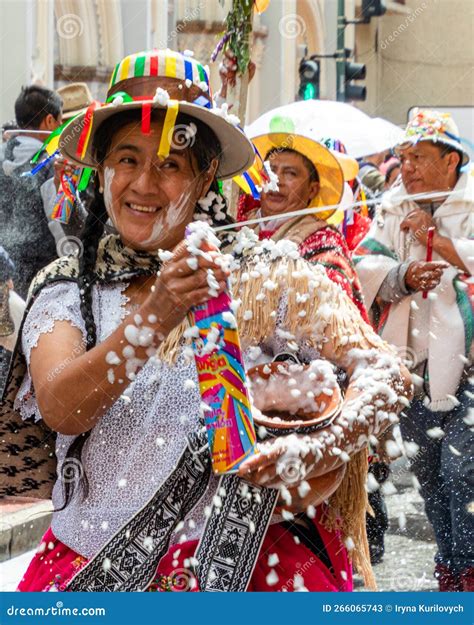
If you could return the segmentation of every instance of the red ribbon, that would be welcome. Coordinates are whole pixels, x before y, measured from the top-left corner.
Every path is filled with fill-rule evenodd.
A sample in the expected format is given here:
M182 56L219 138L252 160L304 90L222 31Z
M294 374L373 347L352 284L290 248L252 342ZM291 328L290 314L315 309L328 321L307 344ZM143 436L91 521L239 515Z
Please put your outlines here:
M84 145L89 134L90 127L92 123L93 118L93 114L96 109L103 105L97 101L93 101L89 106L85 114L84 121L84 125L79 138L76 150L76 155L81 157L83 151Z
M151 118L152 102L144 102L142 106L142 111L141 130L143 134L150 134Z

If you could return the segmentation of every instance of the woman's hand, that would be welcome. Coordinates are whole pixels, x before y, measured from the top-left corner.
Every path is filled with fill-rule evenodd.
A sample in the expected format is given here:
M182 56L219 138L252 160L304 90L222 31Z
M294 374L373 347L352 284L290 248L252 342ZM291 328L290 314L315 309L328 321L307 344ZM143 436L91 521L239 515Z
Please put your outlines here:
M266 441L259 445L259 453L247 459L239 468L238 475L244 479L255 484L274 488L287 487L296 487L310 475L315 463L315 457L311 450L311 436L291 434Z
M294 514L305 512L310 504L315 507L327 499L336 491L343 479L346 468L345 464L316 477L311 477L315 459L311 452L305 454L305 444L301 436L291 435L287 437L282 437L261 445L259 454L245 461L239 469L238 475L247 481L262 486L281 489L282 493L278 501L277 510L282 508Z
M332 496L339 486L344 478L346 467L343 465L336 469L316 478L309 478L296 487L288 487L288 494L285 498L282 494L279 498L275 512L280 514L283 510L288 511L295 515L307 512L309 506L317 507Z
M190 255L183 241L176 249L170 261L166 263L155 282L153 290L140 307L132 322L128 317L104 340L86 352L80 331L68 322L60 321L55 324L53 332L42 334L36 348L32 350L30 367L39 407L44 420L50 428L65 435L77 435L92 428L109 407L121 396L153 353L173 328L179 324L191 307L202 303L225 289L228 271L222 264L222 256L215 250L197 258ZM211 283L213 288L213 295L209 293Z
M283 437L282 437L259 445L259 453L247 459L239 468L238 476L254 484L271 487L280 487L285 485L284 477L285 463L278 463L279 459L285 454L286 448Z
M204 256L194 256L188 251L184 241L175 248L173 257L165 263L155 283L152 291L143 305L149 315L155 315L160 334L165 336L184 319L187 313L193 306L200 305L219 294L227 288L227 279L230 273L223 261L222 255L216 251L207 252Z
M306 420L315 418L323 414L324 409L331 403L331 395L337 383L331 364L320 360L314 360L308 364L301 364L288 361L276 361L248 369L247 375L252 384L253 398L253 404L261 413L271 412L280 414L282 419L287 420L292 418Z

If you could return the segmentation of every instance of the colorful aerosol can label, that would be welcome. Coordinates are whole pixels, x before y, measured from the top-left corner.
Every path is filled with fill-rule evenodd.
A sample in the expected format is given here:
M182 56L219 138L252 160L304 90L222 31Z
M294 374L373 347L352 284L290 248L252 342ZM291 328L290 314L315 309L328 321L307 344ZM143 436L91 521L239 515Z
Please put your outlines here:
M247 387L245 370L236 322L231 310L231 298L228 292L222 292L218 297L211 299L204 304L193 308L189 314L190 323L198 328L199 337L193 339L193 348L197 368L200 392L203 402L209 407L205 412L205 420L214 472L220 474L236 472L243 461L257 452L256 445L256 437Z

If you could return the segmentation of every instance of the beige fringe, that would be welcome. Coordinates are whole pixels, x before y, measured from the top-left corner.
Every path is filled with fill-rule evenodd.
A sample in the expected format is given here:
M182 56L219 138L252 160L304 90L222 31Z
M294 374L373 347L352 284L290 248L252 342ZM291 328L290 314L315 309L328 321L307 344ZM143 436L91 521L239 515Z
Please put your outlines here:
M370 555L366 529L366 513L371 511L368 500L366 485L368 466L368 458L367 449L365 448L354 455L349 462L342 483L334 494L330 497L327 511L322 522L327 529L333 531L337 529L341 531L344 540L350 538L354 543L354 548L349 551L349 555L356 569L363 579L366 587L371 590L377 590L375 579L370 561Z
M367 349L380 346L380 340L371 327L361 319L359 311L339 287L330 280L322 267L312 266L300 259L291 260L287 258L272 262L269 276L250 277L244 281L243 276L255 269L255 261L243 267L237 275L233 289L235 297L239 297L243 300L238 312L239 335L243 344L260 344L275 334L278 310L283 293L287 295L287 307L283 314L283 329L294 335L297 341L320 350L326 338L330 338L337 359L347 347L347 342L353 348ZM340 529L344 539L352 538L355 547L350 553L353 564L362 577L367 588L375 591L376 584L370 561L370 556L366 532L366 512L370 510L366 487L368 465L367 448L353 456L349 462L342 483L330 499L328 512L323 522L329 530ZM269 279L279 285L274 291L265 289L264 282ZM253 313L250 320L243 320L244 312L249 310ZM311 295L305 302L298 297L305 294ZM266 296L258 301L256 296L261 293Z
M179 325L175 327L162 343L158 349L157 354L162 361L171 366L175 365L182 347L187 341L183 337L184 332L189 327L189 323L186 317ZM189 340L189 344L191 344Z
M278 314L283 315L282 329L292 334L297 342L320 350L329 337L334 348L336 359L347 349L348 340L353 348L367 349L380 345L380 340L371 327L363 322L357 309L341 289L330 280L322 267L308 265L304 260L286 258L264 263L271 272L257 275L260 264L258 258L247 261L235 275L232 287L235 298L241 298L242 303L237 312L240 339L244 347L261 344L275 335ZM375 590L376 585L371 566L366 531L366 512L368 508L366 481L368 467L367 450L364 449L353 456L349 462L342 483L329 501L330 505L324 523L329 530L340 529L344 539L351 538L355 545L350 555L367 588ZM185 320L171 333L159 349L158 354L166 363L174 364L183 344L183 332L190 324ZM272 290L263 285L269 279L278 286ZM283 294L286 295L286 310L280 309ZM252 311L251 319L243 319L246 311ZM265 296L257 300L259 294Z
M335 356L339 357L350 342L351 347L365 349L380 345L381 341L369 325L363 322L356 307L336 284L331 281L321 267L310 265L305 260L284 258L271 262L269 275L249 275L258 268L258 262L247 263L236 275L233 285L234 297L243 299L237 314L240 338L244 345L258 344L267 340L275 334L278 313L283 315L283 329L291 333L297 341L320 350L329 337L335 351ZM277 288L270 290L263 285L268 279L277 284ZM279 309L284 293L287 301L286 310ZM246 311L252 311L252 318L246 321L243 317ZM302 301L301 296L309 296Z

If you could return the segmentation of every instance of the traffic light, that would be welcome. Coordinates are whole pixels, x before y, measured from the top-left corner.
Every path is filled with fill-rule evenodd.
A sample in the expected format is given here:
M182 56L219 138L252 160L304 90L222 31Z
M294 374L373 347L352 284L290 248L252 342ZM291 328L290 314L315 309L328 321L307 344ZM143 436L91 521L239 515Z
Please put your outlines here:
M367 24L372 17L379 17L386 13L386 6L384 0L362 0L362 5L361 10L362 18Z
M300 85L298 93L299 99L303 100L318 99L320 94L320 90L319 86L320 80L320 61L311 57L310 59L302 59L300 63L299 69Z
M366 66L363 64L357 63L350 61L344 61L344 96L345 101L366 101L366 87L352 84L351 81L365 79L366 75Z

